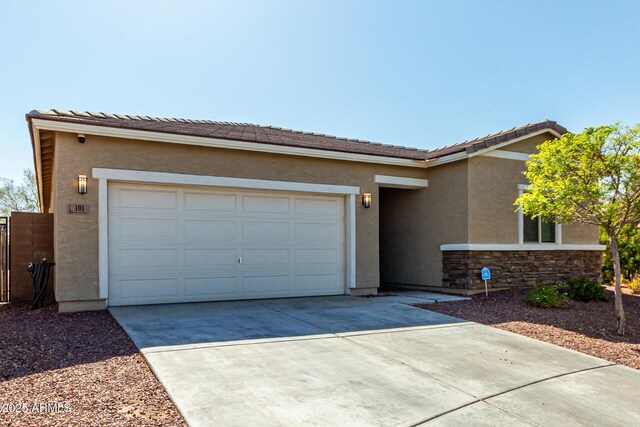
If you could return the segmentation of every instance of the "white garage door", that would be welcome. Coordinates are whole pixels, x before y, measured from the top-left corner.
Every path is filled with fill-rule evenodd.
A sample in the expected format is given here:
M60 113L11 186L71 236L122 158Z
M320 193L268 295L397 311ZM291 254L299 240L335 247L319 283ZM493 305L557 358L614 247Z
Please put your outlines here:
M108 187L109 305L121 305L341 294L345 293L344 202L342 197L309 195L300 193L253 191L113 183Z

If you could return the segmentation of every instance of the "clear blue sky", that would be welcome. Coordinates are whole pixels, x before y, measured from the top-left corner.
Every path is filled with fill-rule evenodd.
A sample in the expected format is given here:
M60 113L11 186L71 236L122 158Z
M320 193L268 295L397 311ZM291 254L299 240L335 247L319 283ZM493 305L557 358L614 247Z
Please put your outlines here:
M20 1L0 0L0 176L18 178L21 168L33 166L25 113L33 109L57 108L131 114L250 122L426 148L444 145L549 117L577 132L586 126L619 121L630 124L640 121L640 2L548 1L292 1Z

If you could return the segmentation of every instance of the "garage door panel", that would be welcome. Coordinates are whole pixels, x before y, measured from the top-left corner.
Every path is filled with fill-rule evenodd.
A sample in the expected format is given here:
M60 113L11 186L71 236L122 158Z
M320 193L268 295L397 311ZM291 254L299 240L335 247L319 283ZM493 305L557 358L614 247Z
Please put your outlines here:
M341 286L341 276L337 273L333 274L313 274L295 275L295 291L305 293L310 291L315 292L335 292L339 290Z
M159 278L137 279L116 279L116 287L118 288L121 299L126 302L128 300L134 303L143 300L158 298L177 297L179 294L178 290L180 281L176 276L171 278Z
M338 294L345 293L344 199L340 197L277 192L110 183L108 204L109 250L109 305L119 305Z
M236 276L228 276L226 277L208 277L186 278L184 280L184 297L226 297L240 294L238 281Z
M178 193L174 191L132 189L122 188L117 190L115 200L115 208L135 208L147 210L154 209L177 209L178 205Z
M264 213L289 214L289 207L290 199L287 197L254 196L244 195L242 199L243 201L243 212L250 213Z
M242 249L243 264L248 266L257 265L283 265L288 266L290 263L290 249L282 249L267 248L263 249Z
M114 227L110 231L118 238L125 238L164 237L175 237L178 233L178 219L143 218L121 217L113 223Z
M209 220L184 220L184 233L186 238L234 238L237 234L237 224L235 220L217 220L213 219Z
M288 240L290 233L290 222L248 221L247 222L243 222L242 227L243 232L242 237L250 241L251 239Z
M250 276L243 276L243 292L248 295L252 294L262 296L269 296L269 294L286 294L291 288L291 279L290 275L274 275L270 276L261 274L262 275Z
M321 249L312 248L312 249L304 248L306 249L295 249L295 263L298 265L340 265L342 256L341 251L335 248Z
M342 217L344 213L341 201L337 200L316 199L306 198L295 198L295 214L302 216L329 216Z
M298 241L310 242L308 241L321 242L340 242L343 238L343 229L339 224L331 223L307 222L309 223L295 223L295 239Z
M185 192L184 195L184 209L209 212L232 212L236 211L237 197L235 194L215 193Z
M122 249L117 251L118 266L123 268L134 267L142 269L149 268L158 268L175 267L179 265L178 254L178 250L174 249Z
M184 249L184 265L187 266L236 266L237 262L237 249Z

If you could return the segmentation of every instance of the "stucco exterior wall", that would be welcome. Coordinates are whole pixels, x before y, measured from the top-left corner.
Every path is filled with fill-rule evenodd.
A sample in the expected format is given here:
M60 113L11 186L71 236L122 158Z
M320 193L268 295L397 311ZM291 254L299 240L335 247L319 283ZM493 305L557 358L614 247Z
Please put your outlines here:
M599 232L598 227L589 225L577 224L572 223L572 224L562 224L563 243L582 244L599 244Z
M528 183L523 173L526 169L526 163L522 161L483 156L476 156L468 160L469 166L468 178L469 182L469 243L517 244L519 240L518 214L514 203L518 196L518 185ZM577 224L562 224L562 244L598 244L598 231L596 226ZM554 136L545 133L503 148L507 150L528 153L536 153L536 146Z
M57 133L55 139L54 173L53 177L54 245L56 260L56 298L68 307L102 307L98 300L98 182L91 178L93 167L152 171L357 186L361 193L373 193L372 207L366 210L358 201L356 207L356 288L352 293L368 293L375 290L381 282L423 286L443 286L443 255L439 245L461 243L518 244L518 215L513 204L518 194L517 185L526 183L524 176L525 163L521 161L481 156L425 169L243 151L102 137L88 135L84 144L77 143L77 134ZM376 174L428 179L429 188L416 190L383 190L382 198L374 178ZM598 242L597 227L564 224L563 229L563 243L594 244ZM551 135L540 135L504 148L512 151L529 152ZM83 203L89 206L89 214L68 214L68 203ZM77 177L80 173L89 176L87 195L77 194Z
M522 174L525 168L525 162L513 160L479 156L468 159L469 167L469 243L496 243L501 244L518 243L518 216L514 203L518 195L518 184L527 183L526 179Z
M382 282L393 284L436 286L442 286L442 253L439 246L444 243L466 243L468 239L468 196L467 161L460 161L428 169L426 174L429 184L427 189L413 190L383 189L383 195L380 202L380 243Z
M371 164L213 148L110 138L87 135L85 144L78 144L76 134L56 133L54 184L54 204L55 218L54 227L57 270L56 281L58 301L85 301L98 299L98 182L90 177L93 167L141 170L260 179L359 186L362 193L369 192L373 195L372 208L366 209L356 203L356 286L360 289L377 288L380 282L378 263L378 214L379 205L378 188L374 181L375 174L421 178L427 177L425 169ZM84 203L89 205L89 214L69 214L66 207L70 203ZM77 194L77 177L80 173L88 176L88 193L84 195Z
M537 152L537 146L545 142L556 138L557 137L550 133L546 133L537 135L527 139L507 145L501 148L501 150L523 153L531 154Z

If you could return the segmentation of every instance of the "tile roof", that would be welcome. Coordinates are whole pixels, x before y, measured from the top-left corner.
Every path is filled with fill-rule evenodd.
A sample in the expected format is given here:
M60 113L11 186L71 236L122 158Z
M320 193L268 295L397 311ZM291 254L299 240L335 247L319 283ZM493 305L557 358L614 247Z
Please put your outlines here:
M268 144L391 157L418 160L427 160L465 151L469 153L541 130L552 129L561 134L566 132L565 128L552 121L544 121L515 128L456 144L432 150L428 150L384 144L356 139L344 138L312 132L306 132L282 128L244 123L152 117L66 110L34 110L26 115L28 121L34 118L82 124L195 136L254 142Z

